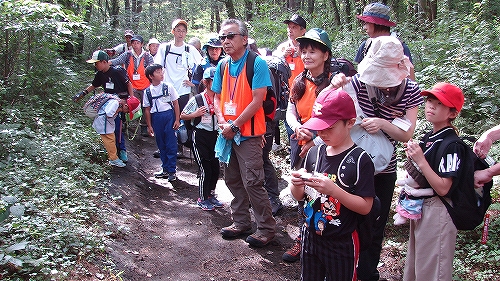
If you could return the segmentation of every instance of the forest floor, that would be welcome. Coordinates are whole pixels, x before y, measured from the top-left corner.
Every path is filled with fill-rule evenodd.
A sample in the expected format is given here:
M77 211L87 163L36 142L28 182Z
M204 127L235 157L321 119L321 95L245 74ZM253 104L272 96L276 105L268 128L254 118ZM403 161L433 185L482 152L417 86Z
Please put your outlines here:
M188 149L184 148L185 157L178 160L177 181L170 183L165 179L155 179L153 173L160 169L161 161L151 155L156 149L154 138L138 136L128 144L129 161L126 168L113 168L107 196L100 199L100 211L105 217L101 221L108 222L101 226L107 230L105 254L93 264L86 264L87 274L85 278L79 277L74 279L85 280L125 280L129 281L158 280L300 280L300 262L288 263L282 261L282 255L292 244L298 232L296 206L287 187L288 183L286 172L281 173L280 181L281 199L286 207L275 217L277 222L277 233L275 239L265 248L252 248L245 241L245 237L229 240L223 239L219 233L220 229L232 223L229 207L232 196L221 178L216 189L216 194L225 207L211 211L203 211L197 205L198 189L197 166ZM385 246L379 268L382 277L392 281L401 280L402 268L404 261L403 249ZM406 227L396 229L400 236L407 237Z

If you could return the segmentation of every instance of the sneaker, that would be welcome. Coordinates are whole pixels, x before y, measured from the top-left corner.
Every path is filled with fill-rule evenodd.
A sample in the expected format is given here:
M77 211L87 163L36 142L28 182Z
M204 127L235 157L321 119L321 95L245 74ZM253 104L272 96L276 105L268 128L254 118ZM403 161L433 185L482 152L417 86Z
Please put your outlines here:
M275 216L283 209L283 205L280 199L278 198L269 198L271 204L272 210L272 215Z
M282 257L283 261L292 263L297 261L300 260L301 250L301 240L299 236L295 241L294 245L284 253Z
M217 199L213 196L209 196L207 200L216 208L220 208L224 207L223 203L222 203Z
M128 158L127 153L125 150L120 150L119 155L118 154L119 159L125 163L128 162Z
M171 182L176 181L177 179L176 174L174 173L169 173L168 176L168 181Z
M122 160L118 159L114 160L109 160L109 164L113 166L120 167L125 167L126 165Z
M222 228L220 232L223 238L233 238L249 232L250 230L251 232L251 226L247 227L242 227L238 226L233 223L233 224L227 227Z
M142 126L141 124L141 136L148 137L150 137L150 135L148 131L148 127L146 126Z
M199 198L198 197L197 204L198 206L202 208L200 209L207 211L211 211L215 210L215 208L208 199L204 200L202 200Z
M161 151L157 150L153 153L153 157L156 158L160 158L160 152Z
M266 236L261 233L260 231L256 231L256 232L250 235L246 238L246 242L250 245L256 247L263 247L267 245L274 237L274 235L270 236Z
M155 178L160 178L167 179L169 177L169 173L168 172L164 172L162 169L162 171L155 173L154 174Z

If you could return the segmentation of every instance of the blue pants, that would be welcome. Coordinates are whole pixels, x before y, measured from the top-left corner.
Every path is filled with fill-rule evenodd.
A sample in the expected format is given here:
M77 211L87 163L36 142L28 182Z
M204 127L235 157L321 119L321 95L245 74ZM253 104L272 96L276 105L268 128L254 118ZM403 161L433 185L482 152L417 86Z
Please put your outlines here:
M118 114L115 118L115 141L117 149L117 153L119 153L120 150L125 150L126 152L125 142L125 138L122 126L122 121L120 117L121 114Z
M160 158L162 162L162 167L164 172L172 173L176 173L176 164L177 156L176 158L177 148L177 139L175 135L175 131L173 129L173 124L175 120L173 110L169 109L168 111L152 113L151 116L151 120L156 142L160 153Z

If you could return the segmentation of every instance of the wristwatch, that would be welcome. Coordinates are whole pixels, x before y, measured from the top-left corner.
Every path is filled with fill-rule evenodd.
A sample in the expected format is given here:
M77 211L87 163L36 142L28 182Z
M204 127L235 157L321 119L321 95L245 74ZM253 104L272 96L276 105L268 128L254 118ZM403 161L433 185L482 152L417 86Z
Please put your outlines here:
M233 124L235 123L231 123L230 127L231 129L234 133L238 133L240 130L241 129L237 126Z

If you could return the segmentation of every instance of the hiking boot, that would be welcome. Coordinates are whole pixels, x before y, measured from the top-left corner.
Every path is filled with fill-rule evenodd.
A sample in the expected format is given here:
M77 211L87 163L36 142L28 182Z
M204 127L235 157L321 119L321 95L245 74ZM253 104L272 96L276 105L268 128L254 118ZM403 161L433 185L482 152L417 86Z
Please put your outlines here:
M119 155L118 154L119 159L125 163L128 162L128 158L127 153L125 150L120 150Z
M211 211L215 210L215 208L208 199L204 200L202 200L199 198L198 197L197 204L198 206L202 208L200 209L207 211Z
M168 173L168 181L171 182L176 181L177 179L176 174L174 173Z
M169 173L168 172L164 172L162 169L162 171L155 173L154 174L155 178L159 178L166 179L169 177Z
M237 237L250 231L251 231L251 226L247 227L242 227L238 226L233 223L233 224L227 227L222 228L220 232L223 238L232 238Z
M292 263L297 261L300 260L301 250L301 239L299 236L295 241L294 245L284 253L282 257L283 261L289 262Z
M223 203L222 203L215 198L217 197L211 196L206 199L216 208L220 208L224 207Z
M153 157L156 158L160 158L160 152L161 151L157 150L153 153Z
M150 135L148 131L148 127L146 126L141 126L141 136L148 137L150 137Z
M283 205L280 199L278 198L269 198L271 204L272 210L272 215L275 216L283 209Z
M263 234L259 231L256 231L256 232L250 235L246 238L246 242L250 245L256 247L263 247L267 245L274 237L274 235L270 236L267 236Z
M126 165L122 160L118 159L114 160L109 160L109 164L113 166L120 167L125 167Z

